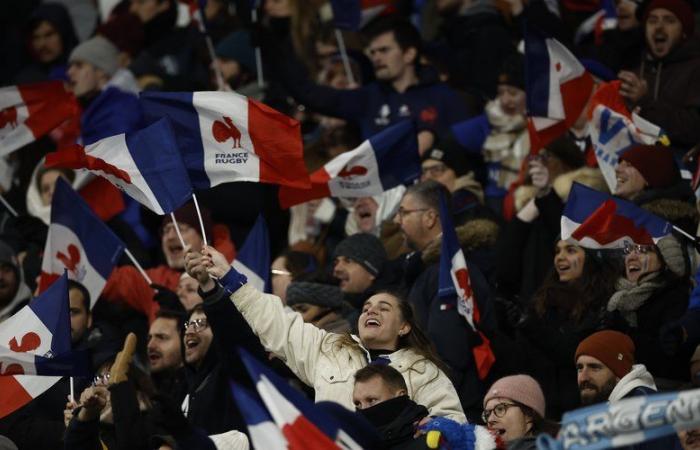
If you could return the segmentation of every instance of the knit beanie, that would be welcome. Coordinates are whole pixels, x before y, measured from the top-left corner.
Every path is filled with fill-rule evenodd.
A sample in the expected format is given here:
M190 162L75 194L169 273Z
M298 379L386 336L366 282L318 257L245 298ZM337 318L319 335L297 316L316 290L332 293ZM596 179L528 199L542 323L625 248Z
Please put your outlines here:
M496 381L489 389L483 401L484 408L490 399L497 398L504 398L512 400L527 406L532 409L541 417L545 417L545 400L543 392L538 382L530 376L521 374L504 377Z
M421 159L423 161L430 159L440 161L455 172L458 177L467 174L470 169L464 149L453 139L442 139L431 149L424 153Z
M118 58L119 52L115 45L105 38L101 36L96 36L83 42L73 49L69 58L69 63L76 61L81 61L89 63L105 72L108 76L112 76L118 69Z
M341 308L343 303L343 295L340 289L336 286L312 282L291 282L287 288L286 295L286 302L287 306L291 306L301 303L306 303L336 310Z
M590 356L599 360L605 365L620 379L630 372L635 362L634 358L635 346L631 338L621 332L610 330L604 330L594 333L579 343L575 353L574 364L581 355L585 355Z
M655 145L641 145L628 150L622 154L619 161L626 161L638 170L650 188L662 188L671 186L678 179L678 172L673 157L672 151L666 147Z
M651 0L648 5L644 10L642 21L645 24L651 11L661 8L666 9L673 13L681 23L686 39L692 36L694 32L694 16L692 7L688 1L682 0Z
M127 53L133 57L137 56L143 48L145 39L143 25L137 15L126 13L115 16L105 23L99 26L97 30L97 34L103 36L116 46L119 50Z
M244 67L253 74L257 74L257 69L254 51L251 42L250 33L246 31L236 31L223 38L217 45L215 49L216 56L223 59L234 60Z
M509 56L504 60L498 73L497 84L503 84L515 87L525 91L525 64L523 56L518 53Z
M368 272L376 277L380 273L387 258L387 254L381 241L374 235L367 233L360 233L349 236L338 244L335 249L333 259L342 256L346 257L356 262L365 268Z
M196 209L193 202L189 202L178 209L174 213L177 222L180 223L186 224L196 230L201 237L201 228ZM213 223L210 211L205 207L200 207L204 228L210 245L213 241L213 232L212 234ZM161 231L167 224L172 223L172 218L168 215L164 215L161 227Z
M584 154L572 139L566 135L555 140L546 146L547 153L556 157L572 170L585 166L585 158Z

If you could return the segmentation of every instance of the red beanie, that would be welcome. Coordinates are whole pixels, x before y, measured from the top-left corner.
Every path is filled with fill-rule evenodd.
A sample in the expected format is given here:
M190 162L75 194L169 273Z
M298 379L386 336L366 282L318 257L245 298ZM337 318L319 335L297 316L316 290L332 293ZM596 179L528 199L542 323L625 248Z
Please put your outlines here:
M674 160L672 152L669 148L661 146L642 145L633 148L627 151L620 157L620 161L626 161L638 170L644 179L651 188L661 188L670 186L676 182L678 177L678 172Z
M599 360L605 365L620 379L630 372L634 363L634 357L635 347L633 342L630 337L620 332L609 330L604 330L595 333L580 342L576 350L574 362L578 361L579 356L584 355L590 356Z
M673 13L681 23L686 39L692 36L694 32L694 16L692 8L688 1L682 0L652 0L645 9L642 22L646 23L648 16L652 10L660 8L667 9Z

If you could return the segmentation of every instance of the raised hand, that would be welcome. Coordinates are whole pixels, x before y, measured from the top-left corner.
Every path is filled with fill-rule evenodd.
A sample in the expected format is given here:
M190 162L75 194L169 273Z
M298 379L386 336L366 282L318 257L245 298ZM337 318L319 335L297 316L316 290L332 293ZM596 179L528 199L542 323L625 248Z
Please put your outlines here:
M185 261L185 268L188 274L197 280L202 287L212 281L207 271L207 265L210 264L210 258L198 252L193 251L189 246L186 248Z
M207 269L208 274L216 278L221 278L232 268L223 254L219 252L211 246L205 246L202 250L204 262Z

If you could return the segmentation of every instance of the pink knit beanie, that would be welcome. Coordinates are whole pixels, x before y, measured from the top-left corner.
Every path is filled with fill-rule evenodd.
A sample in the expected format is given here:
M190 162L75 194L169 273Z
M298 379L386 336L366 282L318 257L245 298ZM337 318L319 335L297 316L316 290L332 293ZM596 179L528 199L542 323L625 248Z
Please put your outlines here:
M530 376L521 374L504 377L496 381L488 391L483 401L484 408L488 401L494 398L505 398L515 401L531 408L541 417L545 417L545 402L544 395L540 386L536 380Z

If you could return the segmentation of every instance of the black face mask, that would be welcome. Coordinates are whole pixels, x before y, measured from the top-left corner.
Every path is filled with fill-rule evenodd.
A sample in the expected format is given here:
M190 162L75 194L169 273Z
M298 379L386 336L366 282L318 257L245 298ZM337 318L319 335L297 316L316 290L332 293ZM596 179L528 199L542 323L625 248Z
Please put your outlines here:
M411 402L407 394L385 401L368 408L356 411L365 417L373 426L380 427L391 422L407 408Z

